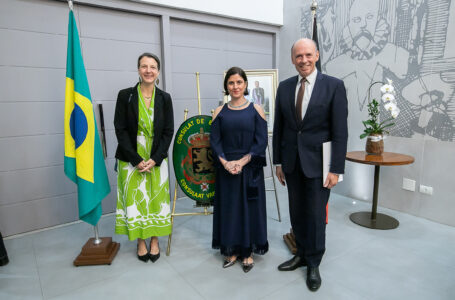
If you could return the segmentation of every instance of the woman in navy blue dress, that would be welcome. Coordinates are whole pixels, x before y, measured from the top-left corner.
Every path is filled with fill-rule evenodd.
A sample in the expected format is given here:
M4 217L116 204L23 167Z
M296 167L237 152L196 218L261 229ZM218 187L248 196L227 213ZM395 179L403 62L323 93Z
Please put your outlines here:
M264 112L260 106L249 102L244 96L248 94L247 85L247 76L241 68L233 67L226 73L224 81L225 94L231 96L230 102L217 108L213 117L210 140L213 153L217 163L214 208L212 249L220 249L221 254L225 256L223 267L227 268L235 264L238 259L242 260L242 267L245 272L251 271L254 264L252 254L265 254L268 250L264 177L263 168L266 164L265 157L265 151L268 143L267 128Z

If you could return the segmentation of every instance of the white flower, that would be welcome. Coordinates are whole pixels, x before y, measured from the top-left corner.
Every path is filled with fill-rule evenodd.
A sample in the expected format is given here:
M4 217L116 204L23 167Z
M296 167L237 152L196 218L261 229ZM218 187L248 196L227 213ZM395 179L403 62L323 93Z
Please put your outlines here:
M395 100L395 96L394 95L389 93L385 93L382 97L382 101L384 102L393 101Z
M387 80L389 85L392 85L393 83L393 81L388 78L385 79Z
M394 91L394 87L390 84L386 84L384 85L380 88L380 89L383 94L388 93L393 93Z
M391 111L391 115L394 119L397 118L398 114L399 116L400 110L397 106L395 109Z
M398 109L398 108L394 102L392 101L387 102L385 105L384 103L384 108L387 110L392 112L393 111Z

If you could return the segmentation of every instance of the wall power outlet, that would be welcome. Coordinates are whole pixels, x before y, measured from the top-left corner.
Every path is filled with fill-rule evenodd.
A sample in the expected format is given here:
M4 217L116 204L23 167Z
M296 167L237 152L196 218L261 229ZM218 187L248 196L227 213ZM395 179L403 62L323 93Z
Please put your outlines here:
M419 188L420 193L426 194L428 195L432 195L433 193L433 188L429 186L421 185L420 186L420 190Z

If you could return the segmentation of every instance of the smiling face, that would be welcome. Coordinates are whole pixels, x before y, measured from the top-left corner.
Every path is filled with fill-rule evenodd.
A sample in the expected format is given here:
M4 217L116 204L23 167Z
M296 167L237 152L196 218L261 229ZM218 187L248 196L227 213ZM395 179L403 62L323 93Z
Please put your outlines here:
M142 83L150 84L154 84L155 80L157 79L159 75L158 64L156 60L150 57L145 56L140 60L139 65L138 72L140 77L142 81Z
M301 39L294 44L292 54L292 61L297 71L301 76L305 78L313 72L315 68L315 65L319 58L319 53L317 50L313 41L308 39Z
M247 82L238 74L234 74L229 77L227 81L227 88L228 92L232 99L233 100L234 100L242 98L247 87Z

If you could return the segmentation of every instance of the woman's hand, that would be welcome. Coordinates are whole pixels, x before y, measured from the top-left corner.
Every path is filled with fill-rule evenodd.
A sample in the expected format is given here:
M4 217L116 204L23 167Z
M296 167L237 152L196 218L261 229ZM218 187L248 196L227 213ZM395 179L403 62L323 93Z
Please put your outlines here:
M150 159L146 161L142 160L137 166L138 169L140 173L147 172L151 173L150 172L151 168L153 168L156 164L156 162L154 160Z

